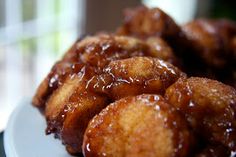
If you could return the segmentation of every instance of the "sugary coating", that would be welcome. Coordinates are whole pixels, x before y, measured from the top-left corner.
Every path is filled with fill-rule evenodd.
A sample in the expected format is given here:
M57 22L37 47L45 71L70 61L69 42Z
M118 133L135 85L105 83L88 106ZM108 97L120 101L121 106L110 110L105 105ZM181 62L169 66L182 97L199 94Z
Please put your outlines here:
M187 40L180 28L171 17L161 10L162 9L156 8L150 8L150 9L144 6L140 6L135 8L130 9L126 9L124 13L124 17L123 24L117 29L116 34L136 37L140 39L145 40L151 37L156 37L160 38L169 44L174 51L175 55L179 58L176 59L180 60L179 56L180 56L185 49L186 42ZM173 63L176 65L179 65L180 61L178 61L178 64Z
M164 94L166 88L167 88L176 81L179 77L186 77L186 75L177 68L170 64L156 58L140 57L134 57L126 59L113 61L104 69L103 74L93 78L88 86L90 89L99 93L104 93L108 95L110 99L115 100L128 96L138 95L140 94L147 93Z
M220 68L224 67L231 62L235 62L236 61L235 48L234 40L236 36L236 25L233 21L225 20L222 19L220 20L198 19L188 23L183 26L182 25L182 30L185 36L187 37L188 41L186 46L190 47L190 52L193 52L199 57L206 63L210 66Z
M124 21L123 25L117 30L117 34L134 36L140 38L147 38L151 36L156 36L169 40L175 38L180 33L180 29L178 25L175 23L173 19L161 10L159 8L155 8L149 9L145 6L141 6L133 9L127 9L125 10Z
M91 69L87 69L87 73L77 74L76 77L70 78L59 88L53 93L48 102L46 108L46 115L48 122L48 133L52 132L59 136L67 147L68 151L73 154L80 152L81 145L83 134L89 120L109 103L109 101L115 101L123 97L147 93L151 93L164 94L165 89L176 81L179 77L185 77L185 74L180 71L175 67L170 64L158 59L143 57L134 57L127 59L113 61L104 69L103 73L96 75ZM65 112L57 112L57 108L60 111L67 111ZM55 120L55 113L57 118ZM64 116L62 120L61 116Z
M125 36L114 35L100 34L99 36L89 37L86 38L80 42L78 44L79 50L83 52L80 57L82 61L82 62L87 63L93 66L98 66L96 67L102 68L106 66L111 61L128 58L136 56L149 56L161 59L175 64L177 59L175 57L171 49L166 42L159 38L150 38L145 41L140 40L136 38Z
M194 132L201 136L203 138L209 141L216 142L220 143L232 150L236 151L236 116L235 118L236 110L236 90L233 88L217 81L204 78L192 77L188 79L180 79L166 90L165 97L168 101L171 104L185 116Z
M56 137L61 139L68 152L77 155L81 152L84 132L90 120L103 109L103 111L91 121L85 136L83 149L86 156L103 156L112 154L112 156L158 156L168 156L226 157L235 155L236 149L236 123L235 119L236 99L235 89L213 80L194 77L187 79L185 74L171 64L185 69L187 73L196 76L206 76L220 80L235 86L236 80L236 24L227 20L212 20L200 19L192 21L181 28L166 14L158 8L150 9L143 6L133 9L126 10L124 23L114 35L101 33L94 36L88 36L74 43L61 60L55 64L48 75L40 85L32 101L33 105L39 108L45 116L47 121L47 134L54 133ZM190 132L194 133L195 147L190 150L192 138ZM158 95L146 95L136 96L143 93L150 94L160 94ZM105 109L104 108L111 102L115 102ZM165 100L161 97L165 93Z
M77 154L81 151L81 147L83 139L83 134L86 128L88 123L91 118L102 110L109 102L108 98L104 96L99 95L87 90L86 85L90 78L95 74L92 68L84 66L80 72L70 75L68 75L64 82L60 87L55 90L47 102L45 110L45 114L47 121L47 126L46 133L49 134L53 133L56 137L61 139L63 143L71 154Z
M91 120L84 135L83 148L83 154L87 157L100 157L104 156L121 157L125 156L134 157L142 157L146 156L151 157L171 157L169 156L178 157L182 157L187 156L191 145L191 135L187 128L185 120L159 95L144 95L146 94L133 97L127 97L119 100L112 104L111 104Z
M168 62L178 67L182 66L181 65L180 61L179 60L174 54L174 53L172 49L162 38L158 37L150 37L146 39L146 42L149 46L151 50L151 54L153 52L152 56L163 60Z
M46 134L54 133L55 137L60 138L65 145L70 153L75 154L81 152L81 147L84 131L87 126L89 120L102 109L112 101L114 101L122 97L130 95L135 95L145 93L152 93L163 94L165 89L180 77L184 77L186 75L170 64L158 59L148 58L143 57L137 58L131 58L131 60L119 60L122 64L116 65L119 66L127 65L126 69L129 74L125 76L120 70L119 74L117 67L112 68L117 62L112 62L118 59L129 58L135 56L151 56L155 57L160 56L161 51L166 51L167 46L159 41L158 42L166 47L162 50L157 50L150 46L159 43L149 43L130 37L101 34L93 37L87 37L74 45L64 56L61 61L57 62L52 69L50 73L40 86L34 98L33 104L38 107L44 112L47 122ZM119 78L128 79L128 75L130 79L134 79L135 82L129 82L132 88L122 94L123 89L121 88L126 86L119 82ZM94 85L90 88L94 80L97 81L103 82L103 86L100 86L101 89L106 88L106 91L98 92ZM137 68L143 68L143 74L141 74ZM137 79L138 79L143 82L137 83ZM164 59L170 60L171 56ZM113 72L118 73L113 75ZM97 80L93 78L98 78Z
M160 57L160 58L174 63L174 56L170 54L166 56L162 55L161 54L166 52L167 46L159 41L159 44L155 43L161 47L164 46L165 48L158 50L154 49L152 44L130 37L120 36L116 35L100 34L96 36L89 36L75 43L72 47L64 56L61 61L55 64L48 75L40 85L32 101L33 105L39 108L44 112L46 102L50 97L55 90L64 82L68 75L70 75L76 72L76 70L73 70L73 67L76 63L78 71L86 64L95 68L97 73L101 73L104 67L114 60L121 59L129 58L135 56L145 56Z

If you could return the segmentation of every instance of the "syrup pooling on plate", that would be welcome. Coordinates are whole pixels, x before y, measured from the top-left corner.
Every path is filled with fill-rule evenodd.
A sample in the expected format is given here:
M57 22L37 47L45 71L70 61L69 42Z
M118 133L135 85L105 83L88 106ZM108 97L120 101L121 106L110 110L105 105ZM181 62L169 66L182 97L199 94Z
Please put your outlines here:
M111 104L91 120L84 137L83 150L84 156L89 157L111 156L115 153L117 157L127 156L127 155L139 157L144 156L154 157L158 156L163 157L180 157L185 156L188 154L191 144L191 135L186 126L186 122L177 111L173 108L159 95L144 95L146 94L132 97L127 97L119 100L112 104Z

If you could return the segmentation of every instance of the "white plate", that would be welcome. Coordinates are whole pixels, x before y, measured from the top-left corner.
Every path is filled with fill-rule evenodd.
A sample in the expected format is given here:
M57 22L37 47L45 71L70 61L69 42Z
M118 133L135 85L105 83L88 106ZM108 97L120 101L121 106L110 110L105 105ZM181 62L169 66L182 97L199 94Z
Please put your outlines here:
M46 136L44 131L46 127L45 119L43 117L36 108L31 105L29 100L26 100L17 107L11 115L6 128L4 135L4 144L5 150L7 157L71 157L65 150L64 146L61 143L61 141L57 140L52 136Z

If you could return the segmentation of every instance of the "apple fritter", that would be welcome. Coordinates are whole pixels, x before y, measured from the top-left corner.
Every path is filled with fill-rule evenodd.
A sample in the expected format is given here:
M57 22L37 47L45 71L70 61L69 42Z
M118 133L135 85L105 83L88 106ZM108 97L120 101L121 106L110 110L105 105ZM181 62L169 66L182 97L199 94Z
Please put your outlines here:
M233 88L217 81L204 78L192 77L188 79L180 79L175 83L169 87L166 91L165 97L168 101L171 104L181 112L185 117L188 121L192 129L199 135L203 138L213 142L218 142L231 149L235 151L236 149L236 116L235 118L236 110L236 90Z
M83 148L83 154L87 157L100 157L104 156L121 157L129 156L130 157L142 157L146 156L151 157L167 157L174 156L183 157L188 155L191 145L191 133L187 130L186 122L177 111L172 108L160 95L144 95L123 98L111 104L91 120L84 135Z

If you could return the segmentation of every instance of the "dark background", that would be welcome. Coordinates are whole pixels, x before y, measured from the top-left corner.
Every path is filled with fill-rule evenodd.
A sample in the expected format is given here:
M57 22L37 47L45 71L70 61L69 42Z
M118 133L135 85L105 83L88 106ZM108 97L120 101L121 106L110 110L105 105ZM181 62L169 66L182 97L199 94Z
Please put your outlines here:
M3 144L3 133L0 133L0 157L5 157L4 149Z

